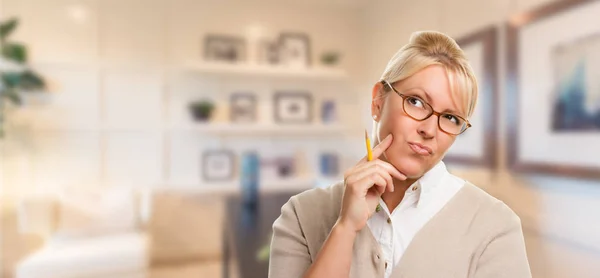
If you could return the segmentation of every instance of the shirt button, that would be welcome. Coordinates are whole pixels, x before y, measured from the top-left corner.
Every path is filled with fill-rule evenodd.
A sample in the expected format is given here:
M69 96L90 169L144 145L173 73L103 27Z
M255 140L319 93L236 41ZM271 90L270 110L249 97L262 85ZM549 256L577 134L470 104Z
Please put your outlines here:
M387 221L388 224L391 224L391 218L388 218Z
M414 191L418 190L418 186L414 186L412 189L412 191Z
M376 212L380 212L381 210L381 206L378 204L376 208Z
M387 270L388 265L387 261L386 263L385 261L385 267Z

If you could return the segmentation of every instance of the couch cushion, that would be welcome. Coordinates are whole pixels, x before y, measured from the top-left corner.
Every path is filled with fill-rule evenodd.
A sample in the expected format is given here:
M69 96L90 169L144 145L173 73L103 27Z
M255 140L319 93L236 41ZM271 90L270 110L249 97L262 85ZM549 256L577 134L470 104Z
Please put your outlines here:
M152 199L152 208L148 231L151 235L150 244L150 253L153 261L157 263L183 261L194 258L204 260L220 259L222 250L222 224L224 211L222 198L210 195L190 194L175 192L155 192Z
M131 188L117 186L105 189L76 189L72 188L64 191L60 196L58 204L58 213L57 230L54 236L71 238L76 237L87 237L115 233L134 232L139 226L139 203L135 189Z
M147 236L143 233L127 233L123 234L112 234L107 236L87 238L53 239L42 249L21 261L17 266L16 278L61 278L104 277L122 277L122 275L136 275L147 270L148 264Z

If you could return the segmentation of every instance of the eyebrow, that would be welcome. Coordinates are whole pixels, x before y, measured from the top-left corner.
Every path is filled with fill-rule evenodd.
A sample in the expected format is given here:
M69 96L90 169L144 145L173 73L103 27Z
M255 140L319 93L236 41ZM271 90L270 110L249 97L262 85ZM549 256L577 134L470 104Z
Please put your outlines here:
M406 91L417 90L421 92L423 92L428 103L433 106L433 100L429 94L424 88L420 87L414 87L406 90ZM447 113L463 117L459 112L452 109L446 109L441 112L443 113Z
M408 91L417 90L423 92L428 103L431 103L429 104L433 105L433 100L429 94L424 88L420 87L415 87L405 90Z

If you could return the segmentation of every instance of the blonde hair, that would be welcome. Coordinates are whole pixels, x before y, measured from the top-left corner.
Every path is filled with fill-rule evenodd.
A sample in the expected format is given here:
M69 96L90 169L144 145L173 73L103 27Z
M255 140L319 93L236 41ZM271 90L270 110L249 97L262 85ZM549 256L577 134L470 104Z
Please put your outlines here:
M446 70L450 84L451 93L456 96L462 99L462 103L467 119L471 116L476 106L478 95L478 87L476 78L472 69L459 45L450 37L442 33L433 31L423 31L413 33L410 38L408 44L404 45L389 61L380 80L384 80L392 84L405 79L425 68L432 65L442 65ZM385 93L391 91L385 85Z

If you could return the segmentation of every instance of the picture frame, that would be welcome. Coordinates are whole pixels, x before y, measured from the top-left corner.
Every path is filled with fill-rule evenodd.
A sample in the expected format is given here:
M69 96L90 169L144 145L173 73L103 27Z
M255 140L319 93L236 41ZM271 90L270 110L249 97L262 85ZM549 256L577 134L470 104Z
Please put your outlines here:
M230 118L231 122L240 123L251 123L256 121L257 117L257 104L256 95L249 93L235 93L230 96Z
M280 52L279 54L280 49L279 42L275 40L263 39L258 42L258 60L259 64L270 65L275 65L279 64L280 60Z
M301 68L309 67L311 64L311 52L310 39L307 34L301 33L284 32L280 35L278 43L279 43L279 60L280 64L288 67Z
M264 177L266 179L273 179L277 180L291 178L295 176L297 171L297 166L294 157L290 156L277 156L269 158L261 158L261 177Z
M244 38L235 36L225 35L207 34L204 39L204 59L208 61L232 63L242 62L246 60L246 42Z
M497 27L489 26L457 39L456 41L464 52L478 80L479 90L478 103L469 121L473 126L462 134L458 135L456 141L444 157L444 161L453 164L491 168L497 168L498 150L498 107L499 99L497 73Z
M581 61L585 62L588 69L600 67L600 60L578 55L586 55L585 51L581 52L581 45L600 34L600 20L597 16L600 11L600 2L588 0L572 0L552 3L511 18L506 27L507 59L506 99L508 140L507 144L508 168L515 172L534 174L541 174L588 179L600 179L600 143L600 129L578 130L570 129L555 125L557 118L566 115L560 109L560 96L565 96L575 102L576 111L585 105L589 99L589 84L577 79L584 75L572 61L573 57L579 57Z
M274 94L274 118L276 123L309 123L313 121L312 95L307 92L279 91Z
M232 151L226 150L208 150L203 152L202 157L202 175L205 181L211 182L214 181L229 181L233 179L235 170L235 157Z

